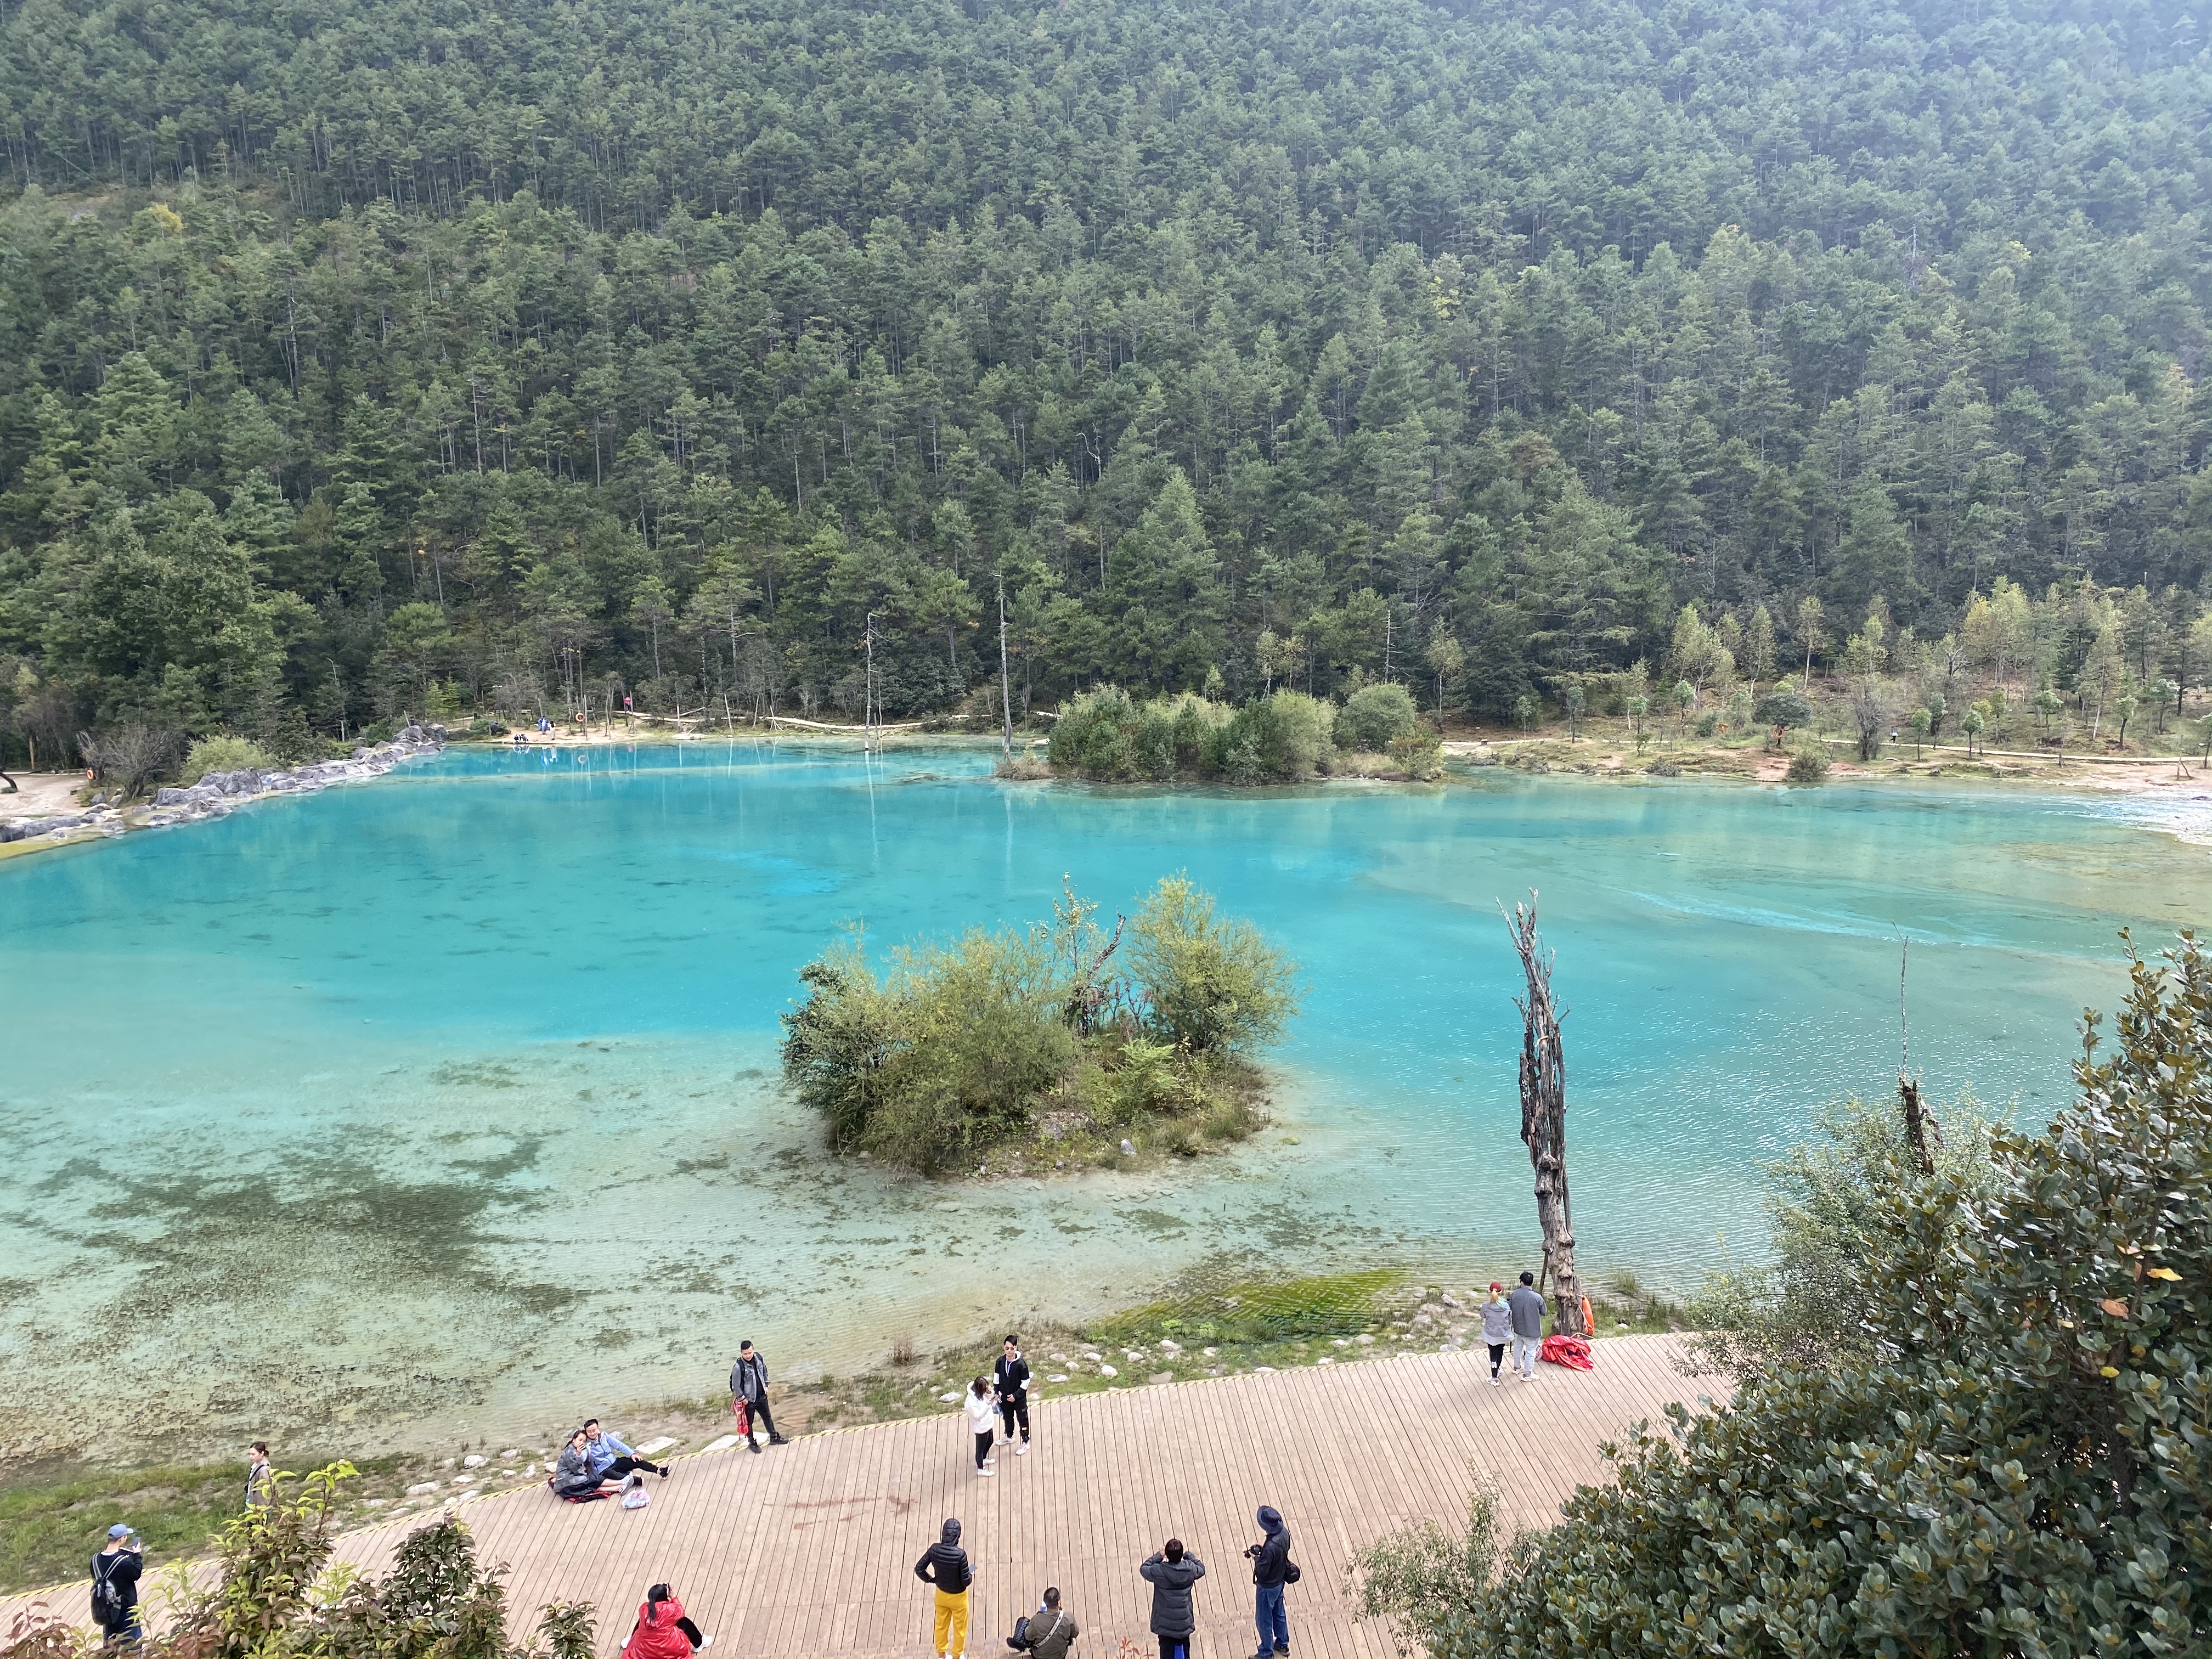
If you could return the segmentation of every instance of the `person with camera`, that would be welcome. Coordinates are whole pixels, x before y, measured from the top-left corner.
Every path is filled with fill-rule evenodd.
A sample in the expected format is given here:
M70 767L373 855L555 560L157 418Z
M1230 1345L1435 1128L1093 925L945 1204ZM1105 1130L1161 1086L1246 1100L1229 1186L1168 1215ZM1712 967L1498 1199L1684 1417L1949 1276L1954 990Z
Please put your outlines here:
M1279 1512L1273 1506L1262 1504L1255 1517L1263 1534L1262 1540L1248 1547L1244 1553L1252 1562L1255 1594L1255 1616L1259 1641L1255 1659L1273 1659L1273 1656L1286 1656L1290 1651L1284 1588L1298 1577L1298 1571L1288 1558L1291 1536Z
M127 1523L117 1522L110 1528L106 1547L92 1558L91 1611L108 1647L136 1645L142 1638L138 1612L138 1583L143 1566L143 1545Z
M1160 1659L1190 1659L1192 1638L1195 1630L1194 1586L1206 1571L1201 1559L1187 1553L1181 1540L1170 1537L1161 1549L1140 1565L1139 1576L1153 1586L1150 1629L1160 1643Z

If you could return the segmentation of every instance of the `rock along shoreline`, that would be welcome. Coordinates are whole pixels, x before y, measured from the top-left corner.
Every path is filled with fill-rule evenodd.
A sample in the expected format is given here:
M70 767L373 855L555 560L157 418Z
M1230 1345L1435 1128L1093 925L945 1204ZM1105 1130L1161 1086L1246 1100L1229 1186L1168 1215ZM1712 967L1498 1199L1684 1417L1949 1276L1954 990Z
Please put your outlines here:
M0 823L0 845L35 842L49 846L222 817L247 802L279 796L313 794L336 784L374 779L414 757L441 752L447 739L444 726L409 726L390 740L356 748L348 758L316 761L283 769L247 769L206 774L191 786L161 787L148 805L111 804L104 794L95 794L88 806L74 812Z

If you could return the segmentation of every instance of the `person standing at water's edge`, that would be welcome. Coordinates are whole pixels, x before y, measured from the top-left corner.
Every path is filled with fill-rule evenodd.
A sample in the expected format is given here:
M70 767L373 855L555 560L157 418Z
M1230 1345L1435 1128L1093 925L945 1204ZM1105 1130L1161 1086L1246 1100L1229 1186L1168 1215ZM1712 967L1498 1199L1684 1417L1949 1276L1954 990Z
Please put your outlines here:
M1289 1559L1291 1534L1279 1512L1270 1504L1259 1507L1255 1518L1264 1535L1261 1542L1248 1547L1246 1553L1253 1560L1258 1644L1255 1659L1273 1659L1273 1656L1287 1656L1290 1650L1284 1592L1292 1570Z
M1005 1442L1013 1443L1018 1421L1020 1442L1016 1445L1016 1455L1026 1455L1031 1434L1027 1391L1031 1372L1018 1346L1018 1334L1010 1334L1004 1340L1002 1354L996 1362L994 1381L1003 1425Z
M1502 1283L1494 1281L1490 1285L1488 1299L1480 1307L1484 1340L1488 1349L1490 1365L1490 1382L1493 1387L1501 1387L1500 1370L1513 1334L1511 1310L1504 1297Z
M964 1659L972 1577L968 1555L961 1547L962 1524L957 1518L947 1518L942 1524L939 1540L926 1551L915 1567L915 1577L933 1586L933 1652L940 1659Z
M248 1510L268 1507L274 1500L273 1478L267 1442L257 1440L252 1445L245 1485L245 1503Z
M988 1378L979 1376L974 1379L962 1403L974 1441L975 1468L977 1476L994 1476L991 1453L999 1420L998 1406Z
M141 1639L138 1610L138 1584L143 1565L143 1547L127 1523L118 1522L110 1527L106 1547L92 1559L91 1612L109 1646L132 1645Z
M1534 1288L1534 1273L1524 1270L1519 1276L1519 1283L1508 1299L1516 1364L1522 1381L1533 1381L1542 1333L1544 1299Z
M1194 1585L1206 1572L1203 1562L1186 1552L1181 1540L1170 1538L1161 1550L1140 1565L1139 1576L1153 1586L1150 1629L1159 1638L1161 1659L1189 1659L1191 1638L1195 1629Z
M749 1417L767 1428L771 1445L787 1443L774 1425L768 1397L769 1371L763 1357L749 1340L741 1341L739 1353L731 1372L730 1387L733 1399L744 1403ZM757 1453L761 1448L750 1431L746 1437L750 1449Z

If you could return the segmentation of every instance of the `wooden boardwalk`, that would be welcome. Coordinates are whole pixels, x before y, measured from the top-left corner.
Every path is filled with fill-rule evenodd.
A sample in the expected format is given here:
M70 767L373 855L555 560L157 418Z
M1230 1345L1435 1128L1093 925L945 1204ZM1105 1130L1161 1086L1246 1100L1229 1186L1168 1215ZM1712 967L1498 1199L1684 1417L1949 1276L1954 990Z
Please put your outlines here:
M919 1659L929 1652L928 1592L910 1571L947 1516L958 1516L977 1575L969 1656L1002 1655L1013 1620L1055 1583L1082 1630L1079 1654L1110 1659L1122 1638L1148 1648L1149 1592L1134 1569L1171 1534L1206 1564L1192 1659L1231 1659L1253 1652L1252 1586L1242 1549L1259 1536L1252 1512L1269 1502L1284 1512L1304 1576L1287 1594L1293 1649L1306 1659L1393 1659L1388 1632L1353 1622L1342 1568L1354 1548L1412 1520L1463 1516L1472 1468L1486 1472L1502 1490L1507 1528L1545 1524L1575 1487L1609 1478L1600 1443L1720 1385L1679 1375L1673 1338L1625 1336L1600 1342L1594 1374L1540 1365L1535 1383L1488 1387L1483 1350L1405 1355L1370 1362L1210 1379L1053 1399L1047 1386L1032 1413L1037 1443L1024 1458L1001 1449L994 1478L975 1476L964 1419L957 1414L813 1435L757 1455L738 1449L681 1458L643 1510L557 1503L543 1487L487 1496L459 1505L485 1562L506 1563L517 1638L544 1602L587 1599L599 1608L599 1653L616 1655L647 1583L666 1579L716 1644L714 1659ZM380 1573L420 1516L343 1536L337 1558ZM56 1597L57 1611L82 1616L82 1590Z

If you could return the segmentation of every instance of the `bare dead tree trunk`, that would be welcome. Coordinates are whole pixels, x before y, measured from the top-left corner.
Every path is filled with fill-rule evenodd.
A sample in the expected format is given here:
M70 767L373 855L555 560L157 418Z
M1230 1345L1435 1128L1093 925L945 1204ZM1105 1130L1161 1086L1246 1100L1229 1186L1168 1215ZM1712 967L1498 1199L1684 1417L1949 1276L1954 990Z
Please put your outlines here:
M1565 1066L1559 1023L1566 1011L1555 1003L1551 983L1553 958L1543 951L1537 927L1536 891L1532 890L1526 905L1517 903L1505 920L1526 979L1527 998L1514 1000L1523 1016L1524 1031L1519 1076L1522 1112L1522 1138L1528 1148L1535 1180L1534 1191L1544 1252L1544 1276L1555 1292L1556 1328L1565 1334L1588 1337L1582 1312L1583 1296L1576 1270L1566 1160Z

